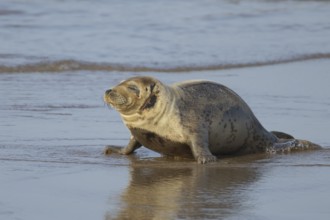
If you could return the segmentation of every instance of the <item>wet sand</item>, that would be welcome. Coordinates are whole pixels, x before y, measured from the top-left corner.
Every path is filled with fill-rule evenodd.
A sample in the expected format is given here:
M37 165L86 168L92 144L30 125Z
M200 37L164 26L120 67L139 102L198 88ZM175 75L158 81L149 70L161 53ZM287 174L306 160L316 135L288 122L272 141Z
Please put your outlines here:
M312 219L329 219L330 185L330 104L329 75L330 61L326 59L269 66L226 70L183 73L145 73L159 78L167 83L188 79L208 79L224 84L231 88L244 98L266 129L284 131L298 138L309 140L324 146L324 150L272 155L250 155L242 157L221 158L217 163L201 165L189 160L175 160L165 158L146 149L142 149L132 156L113 155L106 157L101 152L106 144L124 145L128 140L129 134L115 111L107 108L102 101L102 96L105 89L132 75L143 75L143 73L103 72L80 72L46 73L0 74L0 140L0 219L130 219Z

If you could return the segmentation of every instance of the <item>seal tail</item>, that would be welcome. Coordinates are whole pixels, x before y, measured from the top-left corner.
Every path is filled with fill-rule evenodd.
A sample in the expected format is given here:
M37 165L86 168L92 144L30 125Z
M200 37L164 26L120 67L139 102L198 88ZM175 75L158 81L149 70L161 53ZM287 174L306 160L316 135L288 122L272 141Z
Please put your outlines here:
M280 142L276 143L271 147L267 149L267 152L272 153L276 153L278 152L285 153L293 151L310 150L315 150L323 148L321 146L306 140L293 139L291 140L280 140Z
M293 139L295 138L291 135L283 132L277 131L272 131L270 132L278 138L281 139Z

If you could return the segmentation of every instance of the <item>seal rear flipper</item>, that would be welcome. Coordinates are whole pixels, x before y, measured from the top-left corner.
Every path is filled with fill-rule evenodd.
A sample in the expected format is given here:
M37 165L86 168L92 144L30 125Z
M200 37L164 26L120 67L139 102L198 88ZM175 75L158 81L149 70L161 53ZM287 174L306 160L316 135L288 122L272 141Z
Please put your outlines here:
M278 138L281 139L296 139L291 135L283 132L277 131L272 131L270 132Z
M284 153L287 152L302 150L314 150L321 149L322 147L309 141L296 139L292 139L294 140L289 140L284 142L276 143L274 143L272 147L267 148L267 152L271 153L282 152Z

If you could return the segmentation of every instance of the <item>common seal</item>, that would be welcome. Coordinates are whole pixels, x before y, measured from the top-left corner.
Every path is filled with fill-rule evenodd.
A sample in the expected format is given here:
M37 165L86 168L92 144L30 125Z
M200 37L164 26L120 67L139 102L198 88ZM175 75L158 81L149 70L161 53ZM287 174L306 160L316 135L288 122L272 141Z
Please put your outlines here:
M218 155L229 154L243 154L261 152L289 151L295 149L313 149L321 147L308 141L298 140L283 132L269 132L262 126L249 107L235 92L221 84L209 81L187 81L168 86L153 77L141 76L127 79L113 88L106 91L104 95L104 101L119 112L125 124L129 129L131 133L130 141L126 147L107 146L104 152L108 154L114 152L122 154L130 154L142 145L161 154L170 156L193 157L200 163L216 161Z

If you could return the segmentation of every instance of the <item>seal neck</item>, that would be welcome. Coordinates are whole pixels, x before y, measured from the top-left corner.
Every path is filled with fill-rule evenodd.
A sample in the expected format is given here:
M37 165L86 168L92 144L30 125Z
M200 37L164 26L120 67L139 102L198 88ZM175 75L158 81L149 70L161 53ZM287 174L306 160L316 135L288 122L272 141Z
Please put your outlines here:
M157 124L161 122L164 115L169 114L175 107L176 100L174 92L172 88L168 86L164 85L159 85L159 92L153 94L148 98L143 106L137 111L132 114L127 115L121 114L121 116L125 123L129 127L136 126L140 127L144 124Z

